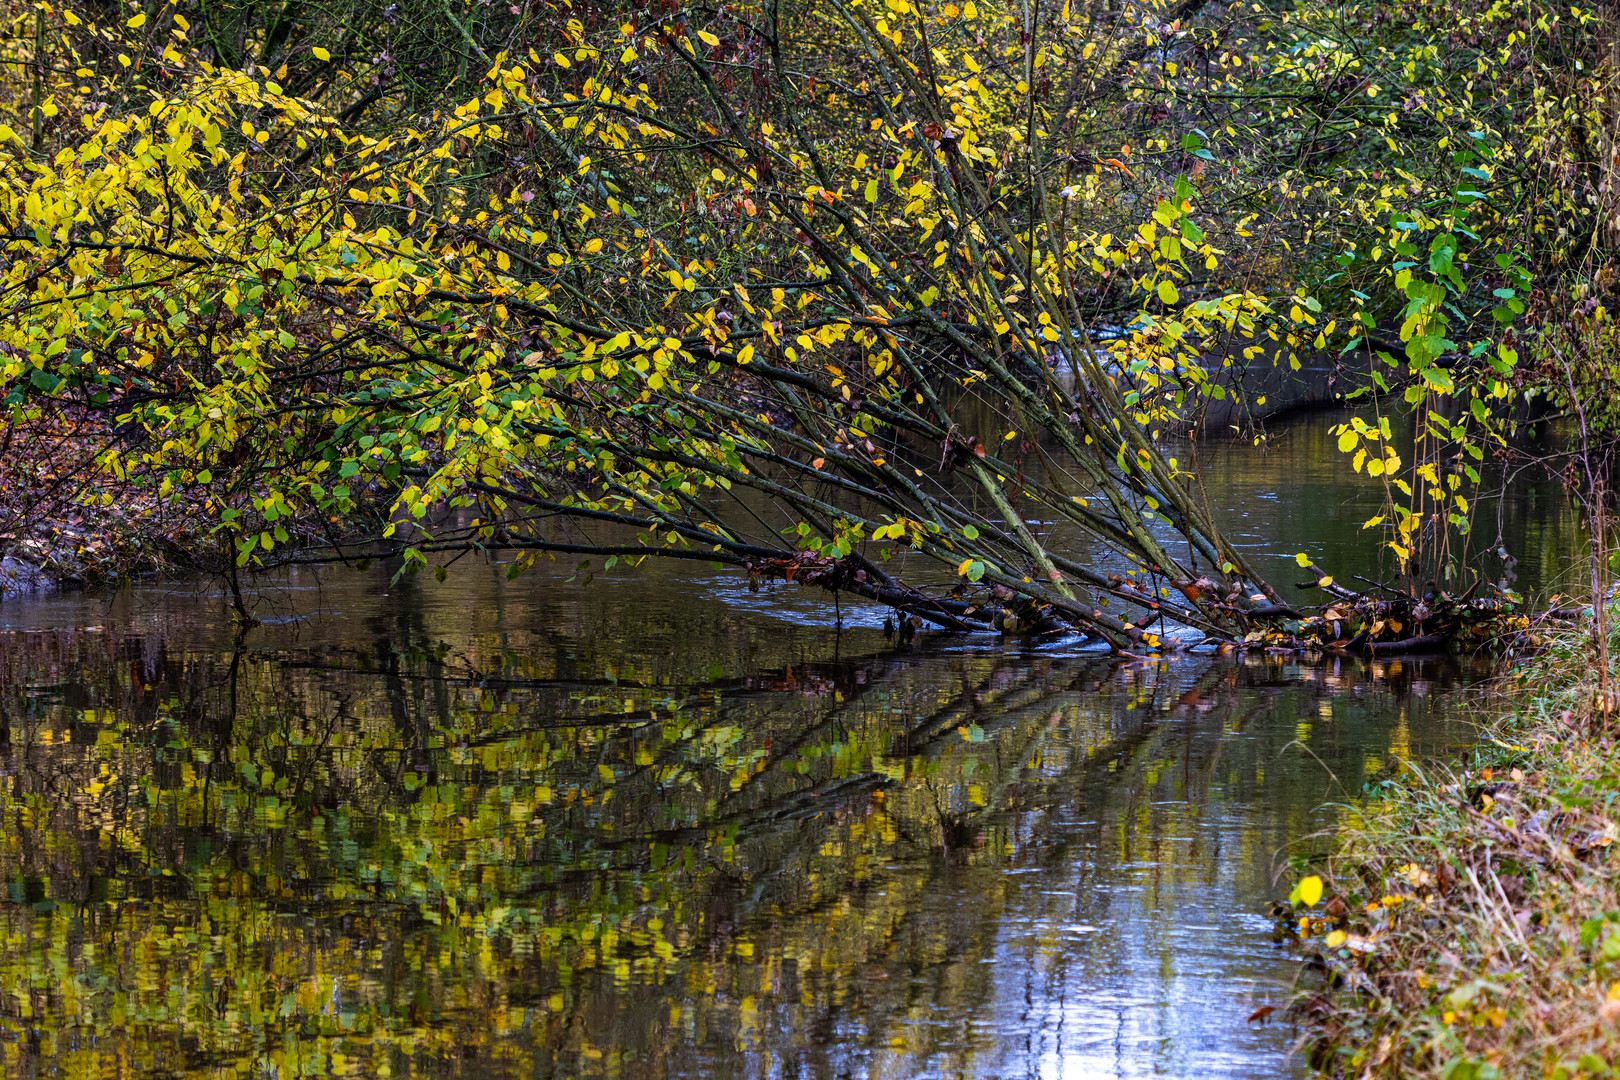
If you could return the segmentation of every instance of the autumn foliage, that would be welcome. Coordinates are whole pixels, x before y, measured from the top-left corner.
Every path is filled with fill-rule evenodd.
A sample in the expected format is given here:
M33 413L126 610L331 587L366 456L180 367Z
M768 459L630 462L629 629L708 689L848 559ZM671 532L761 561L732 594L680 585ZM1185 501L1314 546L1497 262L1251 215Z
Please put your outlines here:
M559 5L432 19L444 64L394 24L299 16L222 23L218 11L14 8L0 195L7 439L68 504L134 508L175 555L221 573L289 561L395 553L413 570L467 549L603 558L690 557L860 593L947 627L1076 628L1121 649L1154 648L1166 619L1230 640L1292 609L1223 537L1193 475L1164 440L1232 390L1230 368L1337 349L1364 367L1371 411L1340 442L1390 492L1383 537L1408 575L1458 561L1448 538L1467 534L1477 460L1506 437L1518 355L1511 330L1544 273L1580 267L1591 290L1612 279L1596 201L1551 165L1571 153L1561 125L1608 123L1573 80L1554 94L1527 74L1486 95L1488 71L1577 39L1597 14L1531 17L1506 3L1467 16L1478 72L1439 45L1435 10L1372 5L1348 23L1311 8L1012 8L828 0L696 11ZM1395 447L1378 413L1401 398L1428 414L1416 447ZM24 476L11 492L14 534L46 506ZM1579 226L1595 238L1579 256L1561 240Z

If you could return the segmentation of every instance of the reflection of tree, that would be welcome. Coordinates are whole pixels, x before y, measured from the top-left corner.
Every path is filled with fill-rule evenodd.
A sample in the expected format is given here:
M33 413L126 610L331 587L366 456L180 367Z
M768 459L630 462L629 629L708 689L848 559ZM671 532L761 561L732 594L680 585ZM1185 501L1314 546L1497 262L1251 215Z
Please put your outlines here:
M1238 866L1258 897L1271 852L1302 832L1322 796L1320 772L1277 754L1324 705L1342 715L1317 750L1359 778L1363 746L1379 747L1387 692L1370 686L1359 705L1339 694L1362 675L1209 662L1121 669L1099 661L968 653L918 661L895 651L795 664L742 677L604 678L623 658L576 664L561 652L430 648L429 626L414 617L373 619L346 653L170 651L158 637L25 636L0 653L0 707L5 717L0 858L13 901L0 907L0 1022L21 1041L0 1040L6 1076L103 1054L124 1055L133 1071L190 1074L263 1061L320 1072L421 1064L440 1071L755 1075L790 1057L809 1075L892 1057L896 1073L933 1056L965 1068L998 1052L989 1024L1011 978L1060 983L1102 943L1007 939L1007 912L1028 909L1033 887L1073 895L1072 907L1039 916L1082 923L1130 917L1110 896L1122 867L1150 865L1168 895ZM1263 827L1189 846L1180 840L1233 800L1263 799L1277 808Z

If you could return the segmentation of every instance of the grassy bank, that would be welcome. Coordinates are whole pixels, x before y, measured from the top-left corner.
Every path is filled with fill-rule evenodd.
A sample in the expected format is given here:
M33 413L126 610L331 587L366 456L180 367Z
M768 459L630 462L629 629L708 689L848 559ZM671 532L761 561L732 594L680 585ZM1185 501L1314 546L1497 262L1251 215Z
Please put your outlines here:
M1479 706L1484 734L1471 758L1448 768L1412 763L1402 781L1390 783L1343 827L1335 856L1295 890L1298 930L1329 971L1326 992L1308 992L1296 1003L1313 1063L1326 1075L1352 1077L1438 1077L1453 1080L1540 1076L1572 1078L1620 1075L1620 843L1620 716L1615 715L1614 657L1620 650L1612 614L1606 650L1588 626L1554 635L1533 656L1518 660Z

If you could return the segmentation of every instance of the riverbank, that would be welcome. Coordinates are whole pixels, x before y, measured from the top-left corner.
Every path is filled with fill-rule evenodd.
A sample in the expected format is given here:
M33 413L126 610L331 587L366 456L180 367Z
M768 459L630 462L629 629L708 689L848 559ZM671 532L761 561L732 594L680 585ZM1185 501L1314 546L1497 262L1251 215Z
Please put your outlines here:
M54 506L42 499L43 505L30 505L26 514L16 515L0 529L0 602L68 588L98 587L126 580L136 575L177 576L198 572L199 563L192 553L208 541L198 519L163 513L148 500L96 508ZM26 521L26 527L18 527L18 518Z
M1615 660L1620 644L1611 609L1607 655L1601 657L1589 625L1552 636L1532 657L1518 660L1479 704L1483 732L1470 760L1448 768L1407 762L1400 777L1368 784L1364 805L1341 827L1334 857L1319 871L1325 885L1297 926L1328 971L1332 989L1300 996L1293 1009L1309 1033L1306 1052L1322 1074L1349 1077L1433 1077L1456 1080L1530 1076L1607 1077L1620 1062L1620 809L1620 715L1616 715Z

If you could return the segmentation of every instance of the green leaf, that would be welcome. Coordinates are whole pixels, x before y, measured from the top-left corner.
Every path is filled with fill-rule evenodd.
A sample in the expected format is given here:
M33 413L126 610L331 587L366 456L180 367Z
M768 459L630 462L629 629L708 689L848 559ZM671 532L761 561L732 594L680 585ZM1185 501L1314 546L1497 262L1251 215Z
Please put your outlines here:
M1423 369L1422 374L1423 380L1430 386L1441 393L1450 393L1454 391L1455 384L1450 374L1446 369L1431 365Z

